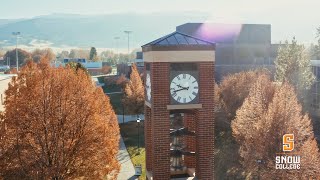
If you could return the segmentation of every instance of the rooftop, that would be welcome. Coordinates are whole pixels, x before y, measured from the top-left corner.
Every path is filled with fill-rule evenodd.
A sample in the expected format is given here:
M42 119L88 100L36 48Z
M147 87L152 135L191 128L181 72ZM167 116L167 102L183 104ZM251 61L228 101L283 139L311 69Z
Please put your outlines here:
M183 51L204 50L215 50L215 43L200 39L177 31L172 33L155 40L142 46L142 48L143 52L152 51Z
M167 46L170 45L214 45L214 43L208 41L202 40L198 38L187 35L177 31L175 32L174 32L165 36L151 42L142 46L143 47L151 45Z
M320 67L320 60L311 60L311 64L312 66L316 66Z

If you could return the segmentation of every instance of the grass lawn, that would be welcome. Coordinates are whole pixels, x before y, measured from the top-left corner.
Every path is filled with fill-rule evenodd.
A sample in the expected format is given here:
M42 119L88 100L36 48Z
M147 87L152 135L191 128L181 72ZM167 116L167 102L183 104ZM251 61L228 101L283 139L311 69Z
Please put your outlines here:
M102 77L97 77L97 78L99 82L100 83L104 83L104 78L106 77L100 76Z
M108 94L109 98L110 98L110 102L116 114L121 115L123 114L122 99L122 94ZM125 113L126 115L126 112Z
M117 115L123 115L122 97L122 94L108 94L108 95L110 99L111 104L114 110ZM127 111L126 107L124 113L126 115L130 115Z
M138 123L136 122L129 122L124 124L120 124L120 131L129 154L131 158L132 163L135 164L141 164L142 166L142 175L138 178L141 179L145 179L146 175L145 168L145 152L144 137L144 133L143 120L140 124L140 147L138 152ZM140 154L138 153L140 150Z
M105 93L120 92L122 91L120 90L122 90L120 86L114 85L108 86L106 85L102 87L102 88Z
M104 85L102 88L105 93L117 92L121 92L121 87L118 85L114 84L112 85L108 85L110 86ZM99 77L97 78L99 82L100 83L105 83L105 77Z
M118 93L114 94L108 94L108 95L110 99L111 104L116 114L121 115L123 114L123 109L121 99L122 101L122 93ZM105 93L120 92L122 91L120 86L116 85L112 85L110 86L104 85L102 88L104 92ZM98 80L100 83L104 83L104 77L98 77ZM127 114L126 112L125 110L125 114Z

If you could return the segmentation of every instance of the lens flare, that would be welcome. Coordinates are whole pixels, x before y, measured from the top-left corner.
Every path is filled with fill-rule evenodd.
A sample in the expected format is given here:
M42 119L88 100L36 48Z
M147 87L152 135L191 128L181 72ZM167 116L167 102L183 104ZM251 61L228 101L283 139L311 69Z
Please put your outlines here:
M222 42L226 43L230 42L234 42L237 40L242 28L242 25L240 24L227 24L209 23L202 23L198 28L195 33L196 37L212 42L216 42L217 43Z

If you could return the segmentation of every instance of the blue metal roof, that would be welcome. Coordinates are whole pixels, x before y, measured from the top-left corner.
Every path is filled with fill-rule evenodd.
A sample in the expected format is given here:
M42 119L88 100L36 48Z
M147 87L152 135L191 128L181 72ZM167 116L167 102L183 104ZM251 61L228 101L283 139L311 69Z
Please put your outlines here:
M170 34L160 38L142 46L143 47L152 45L153 46L162 46L179 45L214 45L214 43L208 41L202 40L198 38L187 35L177 31Z

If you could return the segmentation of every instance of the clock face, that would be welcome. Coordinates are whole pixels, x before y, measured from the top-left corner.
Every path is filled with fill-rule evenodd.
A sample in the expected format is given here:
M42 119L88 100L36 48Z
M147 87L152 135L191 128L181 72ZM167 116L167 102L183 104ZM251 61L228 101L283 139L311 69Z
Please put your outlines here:
M151 99L151 82L150 75L151 74L147 73L146 80L146 91L147 99L150 103Z
M180 74L178 75L172 79L170 86L170 92L173 99L179 103L188 103L195 99L197 97L199 88L197 80L191 75L189 74Z

